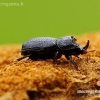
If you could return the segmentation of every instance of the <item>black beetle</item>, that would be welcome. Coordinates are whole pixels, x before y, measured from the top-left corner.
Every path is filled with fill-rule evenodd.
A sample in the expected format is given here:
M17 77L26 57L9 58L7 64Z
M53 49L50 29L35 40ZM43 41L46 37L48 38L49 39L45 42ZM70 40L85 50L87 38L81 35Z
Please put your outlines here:
M87 49L89 45L89 40L88 40L86 45L83 47L77 43L76 42L77 40L72 36L64 36L66 37L62 37L58 39L49 37L39 37L31 39L26 42L22 45L21 54L24 56L18 59L17 60L19 61L27 57L30 57L28 58L32 60L43 59L53 59L53 60L55 63L57 59L60 58L62 54L65 55L66 58L71 61L76 68L78 68L77 64L73 61L72 56L73 55L79 58L78 55L87 53Z

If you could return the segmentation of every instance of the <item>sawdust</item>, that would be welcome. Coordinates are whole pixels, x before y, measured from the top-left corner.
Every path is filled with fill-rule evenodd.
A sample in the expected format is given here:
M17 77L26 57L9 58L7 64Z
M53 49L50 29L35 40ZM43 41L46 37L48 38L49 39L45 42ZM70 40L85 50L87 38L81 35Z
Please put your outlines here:
M17 58L21 57L20 53L21 45L10 45L0 46L0 100L99 100L100 98L100 33L95 33L97 34L90 34L79 36L77 36L77 42L80 44L85 45L88 39L90 40L90 45L88 50L95 50L94 52L90 52L84 55L80 55L81 59L80 59L73 57L73 58L77 64L80 70L81 71L76 70L75 68L70 61L66 60L64 56L63 56L59 59L57 64L53 64L51 59L47 60L43 60L33 61L32 60L26 61L26 59L25 59L21 61L16 61Z

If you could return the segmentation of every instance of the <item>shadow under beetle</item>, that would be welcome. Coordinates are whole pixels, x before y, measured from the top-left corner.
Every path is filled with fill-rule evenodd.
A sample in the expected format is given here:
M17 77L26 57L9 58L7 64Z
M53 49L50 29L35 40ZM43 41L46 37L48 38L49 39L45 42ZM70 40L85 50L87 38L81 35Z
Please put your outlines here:
M56 62L58 58L59 58L63 55L61 54L65 55L66 58L71 61L74 66L78 69L78 66L77 65L72 58L72 55L78 57L79 59L78 55L87 53L87 49L89 45L89 40L88 40L86 45L83 47L77 43L76 42L77 40L72 36L64 36L66 37L62 37L58 39L49 37L39 37L31 39L27 41L22 45L21 54L22 55L24 56L18 59L17 60L19 61L27 57L30 57L28 58L32 60L43 59L53 59L53 62Z

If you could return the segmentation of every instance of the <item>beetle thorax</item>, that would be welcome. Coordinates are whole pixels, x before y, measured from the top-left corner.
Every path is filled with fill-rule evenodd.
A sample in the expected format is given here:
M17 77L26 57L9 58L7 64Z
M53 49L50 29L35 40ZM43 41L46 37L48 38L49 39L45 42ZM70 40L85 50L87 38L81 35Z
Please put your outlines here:
M76 46L77 48L78 45L75 41L77 40L72 36L67 36L65 37L59 38L57 41L57 45L59 49L63 50L67 50L74 49L72 48Z

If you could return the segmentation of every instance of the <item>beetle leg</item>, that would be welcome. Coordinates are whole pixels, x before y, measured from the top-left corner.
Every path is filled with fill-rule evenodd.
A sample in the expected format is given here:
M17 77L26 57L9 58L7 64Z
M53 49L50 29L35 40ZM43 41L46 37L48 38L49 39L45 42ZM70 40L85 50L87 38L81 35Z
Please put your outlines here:
M17 61L19 61L27 57L30 57L30 55L25 55L27 56L24 56L20 58L17 59Z
M58 54L59 56L59 52L58 50L55 54L53 61L54 64L57 60Z
M77 55L73 55L76 56L77 58L81 58Z
M74 61L71 56L66 57L69 59L74 66L78 69L78 67L76 63Z
M77 55L73 55L75 56L80 59L82 59Z
M25 62L27 63L30 59L29 57L28 60L27 58Z

